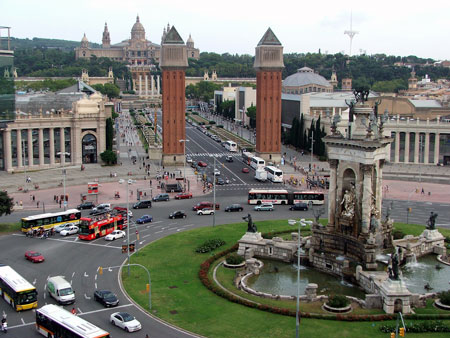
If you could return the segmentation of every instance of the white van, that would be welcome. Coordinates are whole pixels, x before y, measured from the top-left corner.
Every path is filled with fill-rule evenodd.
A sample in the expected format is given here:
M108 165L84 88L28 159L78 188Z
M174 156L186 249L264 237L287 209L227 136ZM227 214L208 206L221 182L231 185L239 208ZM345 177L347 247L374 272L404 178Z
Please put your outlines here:
M65 280L62 276L55 276L49 278L47 282L47 288L49 295L55 299L59 304L71 304L75 302L75 293L72 288L70 283Z

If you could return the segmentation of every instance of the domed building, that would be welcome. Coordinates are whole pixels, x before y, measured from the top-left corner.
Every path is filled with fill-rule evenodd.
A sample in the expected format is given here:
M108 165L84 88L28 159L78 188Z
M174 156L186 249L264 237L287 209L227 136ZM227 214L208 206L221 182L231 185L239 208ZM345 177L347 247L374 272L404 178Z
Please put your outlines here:
M289 94L301 94L315 92L333 92L333 86L322 76L314 72L314 70L308 67L304 67L297 70L297 73L291 75L287 77L282 83L282 92Z

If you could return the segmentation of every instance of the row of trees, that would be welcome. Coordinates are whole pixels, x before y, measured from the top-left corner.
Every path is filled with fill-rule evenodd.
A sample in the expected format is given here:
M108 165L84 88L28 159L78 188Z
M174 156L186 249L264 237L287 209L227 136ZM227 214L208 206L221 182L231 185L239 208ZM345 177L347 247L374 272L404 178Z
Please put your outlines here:
M296 116L293 121L291 129L284 137L284 142L293 146L299 149L302 149L307 151L311 151L311 140L313 140L313 153L319 157L326 156L326 152L325 143L324 144L323 139L326 135L323 127L321 127L320 116L316 121L312 120L309 128L306 127L304 119L301 113L300 121Z
M31 82L23 81L15 81L15 85L17 90L24 91L50 91L55 92L73 85L77 82L75 79L70 78L68 79L55 79L57 80L50 79L46 79L42 81L29 81Z
M102 84L98 84L92 85L92 88L104 95L106 95L110 98L116 98L120 96L120 89L117 85L109 83L107 83L103 85Z

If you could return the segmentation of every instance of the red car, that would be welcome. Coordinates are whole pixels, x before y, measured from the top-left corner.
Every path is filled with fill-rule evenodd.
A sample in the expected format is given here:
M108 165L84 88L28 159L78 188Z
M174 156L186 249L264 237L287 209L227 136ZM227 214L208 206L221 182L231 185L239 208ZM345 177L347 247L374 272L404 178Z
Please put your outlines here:
M28 261L29 260L34 263L43 262L44 262L45 259L43 255L40 253L33 251L26 251L25 253L25 257Z
M192 194L193 193L186 192L184 193L180 193L174 196L176 197L173 198L178 199L189 199L193 197Z
M198 166L203 167L207 167L207 163L202 161L200 161L196 164L198 164Z
M244 167L242 170L243 173L249 173L249 168L248 167Z

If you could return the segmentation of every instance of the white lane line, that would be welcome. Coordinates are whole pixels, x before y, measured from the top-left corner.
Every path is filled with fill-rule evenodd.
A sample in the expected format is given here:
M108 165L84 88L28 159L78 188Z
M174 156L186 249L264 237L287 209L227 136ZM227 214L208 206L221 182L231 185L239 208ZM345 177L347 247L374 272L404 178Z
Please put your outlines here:
M80 308L77 308L78 312L78 314L82 314L83 313Z
M84 274L84 277L89 277L89 275L87 275L86 271Z
M46 293L44 291L43 298L46 299Z
M72 274L72 279L74 277L75 273L74 271Z
M148 234L144 236L141 238L145 238L152 235L150 234Z
M179 223L175 222L174 223L170 223L168 224L169 226L173 225L177 225ZM163 229L164 229L164 228L163 227Z
M84 294L85 298L85 299L90 300L91 298L92 297L85 295L87 294Z
M35 278L32 283L34 285L35 285L37 281L36 278Z
M195 226L194 225L194 224L188 224L183 227Z
M95 280L97 280L97 275L98 277L97 273L95 276Z
M25 324L25 322L23 318L21 318L22 325L23 324Z
M140 242L139 241L139 245L141 245L146 241L144 240Z
M95 283L95 289L97 289L97 283Z
M70 280L70 284L72 285L72 280Z
M79 242L72 241L68 241L63 239L59 239L49 238L46 240L51 241L61 241L65 243L69 243L86 245L103 247L107 247L105 245L93 243L94 242L87 242L77 241ZM122 249L118 247L117 247L112 246L107 248L118 249ZM23 236L25 235L15 234L11 234L14 236Z
M164 231L162 230L158 231L156 231L155 234L158 233L160 233Z

